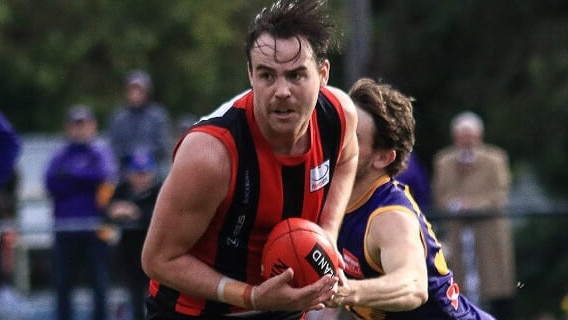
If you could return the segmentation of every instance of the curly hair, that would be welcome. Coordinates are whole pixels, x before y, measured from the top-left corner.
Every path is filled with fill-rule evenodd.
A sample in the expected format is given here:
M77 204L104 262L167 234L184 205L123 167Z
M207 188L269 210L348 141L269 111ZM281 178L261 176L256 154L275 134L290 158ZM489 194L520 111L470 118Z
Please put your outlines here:
M301 50L301 42L300 37L305 37L312 48L318 64L322 63L327 57L328 51L339 48L339 33L337 27L332 21L326 9L326 0L278 0L269 7L265 7L256 16L249 27L245 45L247 60L250 65L251 57L250 53L253 47L258 45L257 40L262 34L267 33L271 35L276 39L286 39L294 37L299 41ZM301 53L299 49L297 56Z
M414 134L415 124L415 120L413 116L413 98L409 97L394 89L390 85L377 82L369 78L363 78L356 81L349 90L349 94L356 106L360 108L371 115L376 129L373 139L373 150L395 149L396 153L396 158L386 169L387 174L391 176L395 176L406 168L408 159L414 145L415 139Z

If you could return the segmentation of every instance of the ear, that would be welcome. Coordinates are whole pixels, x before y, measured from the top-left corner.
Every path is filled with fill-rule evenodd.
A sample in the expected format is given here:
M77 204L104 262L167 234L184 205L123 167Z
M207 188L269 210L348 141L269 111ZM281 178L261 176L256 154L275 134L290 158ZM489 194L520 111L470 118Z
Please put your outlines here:
M251 62L247 62L247 72L250 86L252 87L253 85L252 68L251 64L249 63Z
M326 86L328 82L329 78L330 68L330 64L329 60L325 59L322 63L318 65L320 81L320 87L322 88Z
M393 162L396 158L396 151L393 149L388 149L386 150L376 151L373 160L373 166L378 169L383 169L385 168Z

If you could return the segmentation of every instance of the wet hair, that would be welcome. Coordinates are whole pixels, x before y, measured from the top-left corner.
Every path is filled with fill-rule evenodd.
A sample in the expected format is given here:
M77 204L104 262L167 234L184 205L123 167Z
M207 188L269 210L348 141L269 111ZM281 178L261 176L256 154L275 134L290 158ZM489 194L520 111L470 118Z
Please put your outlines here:
M267 33L271 35L275 39L286 39L295 37L298 41L301 49L301 37L305 37L313 50L317 63L320 64L327 58L328 51L339 48L339 34L336 26L332 21L326 9L326 0L278 0L270 6L264 8L256 16L249 27L245 45L247 59L250 67L251 55L251 50L258 45L257 40L262 34ZM300 56L300 49L297 55L292 60Z
M356 106L371 115L376 128L373 140L373 150L380 150L394 149L396 152L396 158L386 169L387 174L391 176L395 176L406 168L409 156L415 141L414 131L415 127L415 120L413 116L413 98L409 97L394 89L390 85L377 82L368 78L362 78L355 82L349 91L349 94Z

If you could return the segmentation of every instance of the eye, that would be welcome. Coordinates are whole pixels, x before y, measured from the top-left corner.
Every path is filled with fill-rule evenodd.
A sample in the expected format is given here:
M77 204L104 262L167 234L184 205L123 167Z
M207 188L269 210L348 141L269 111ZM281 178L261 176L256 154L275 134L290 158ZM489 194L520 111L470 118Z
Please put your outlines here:
M293 82L298 82L305 78L305 73L301 71L295 71L288 74L288 79Z
M272 73L268 72L260 72L258 75L260 79L268 81L272 81L274 79L274 75Z

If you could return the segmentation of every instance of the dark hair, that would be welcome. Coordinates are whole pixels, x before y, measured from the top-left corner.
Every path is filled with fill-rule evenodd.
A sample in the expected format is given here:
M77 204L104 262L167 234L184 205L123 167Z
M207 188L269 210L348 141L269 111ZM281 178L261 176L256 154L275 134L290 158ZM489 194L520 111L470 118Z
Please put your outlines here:
M415 99L404 95L387 84L378 83L372 79L366 78L362 78L355 82L349 91L349 94L356 106L370 114L377 129L373 138L373 150L392 149L396 151L396 158L386 169L387 174L391 176L395 176L406 168L409 155L414 145L415 139L414 134L415 122L412 103Z
M247 60L250 63L251 58L250 53L260 35L267 33L271 35L276 39L284 39L296 37L300 43L300 37L305 37L313 49L318 64L322 63L327 57L328 50L333 49L338 49L339 43L337 29L325 9L326 5L326 0L278 0L269 7L265 7L256 16L249 27L245 45Z

